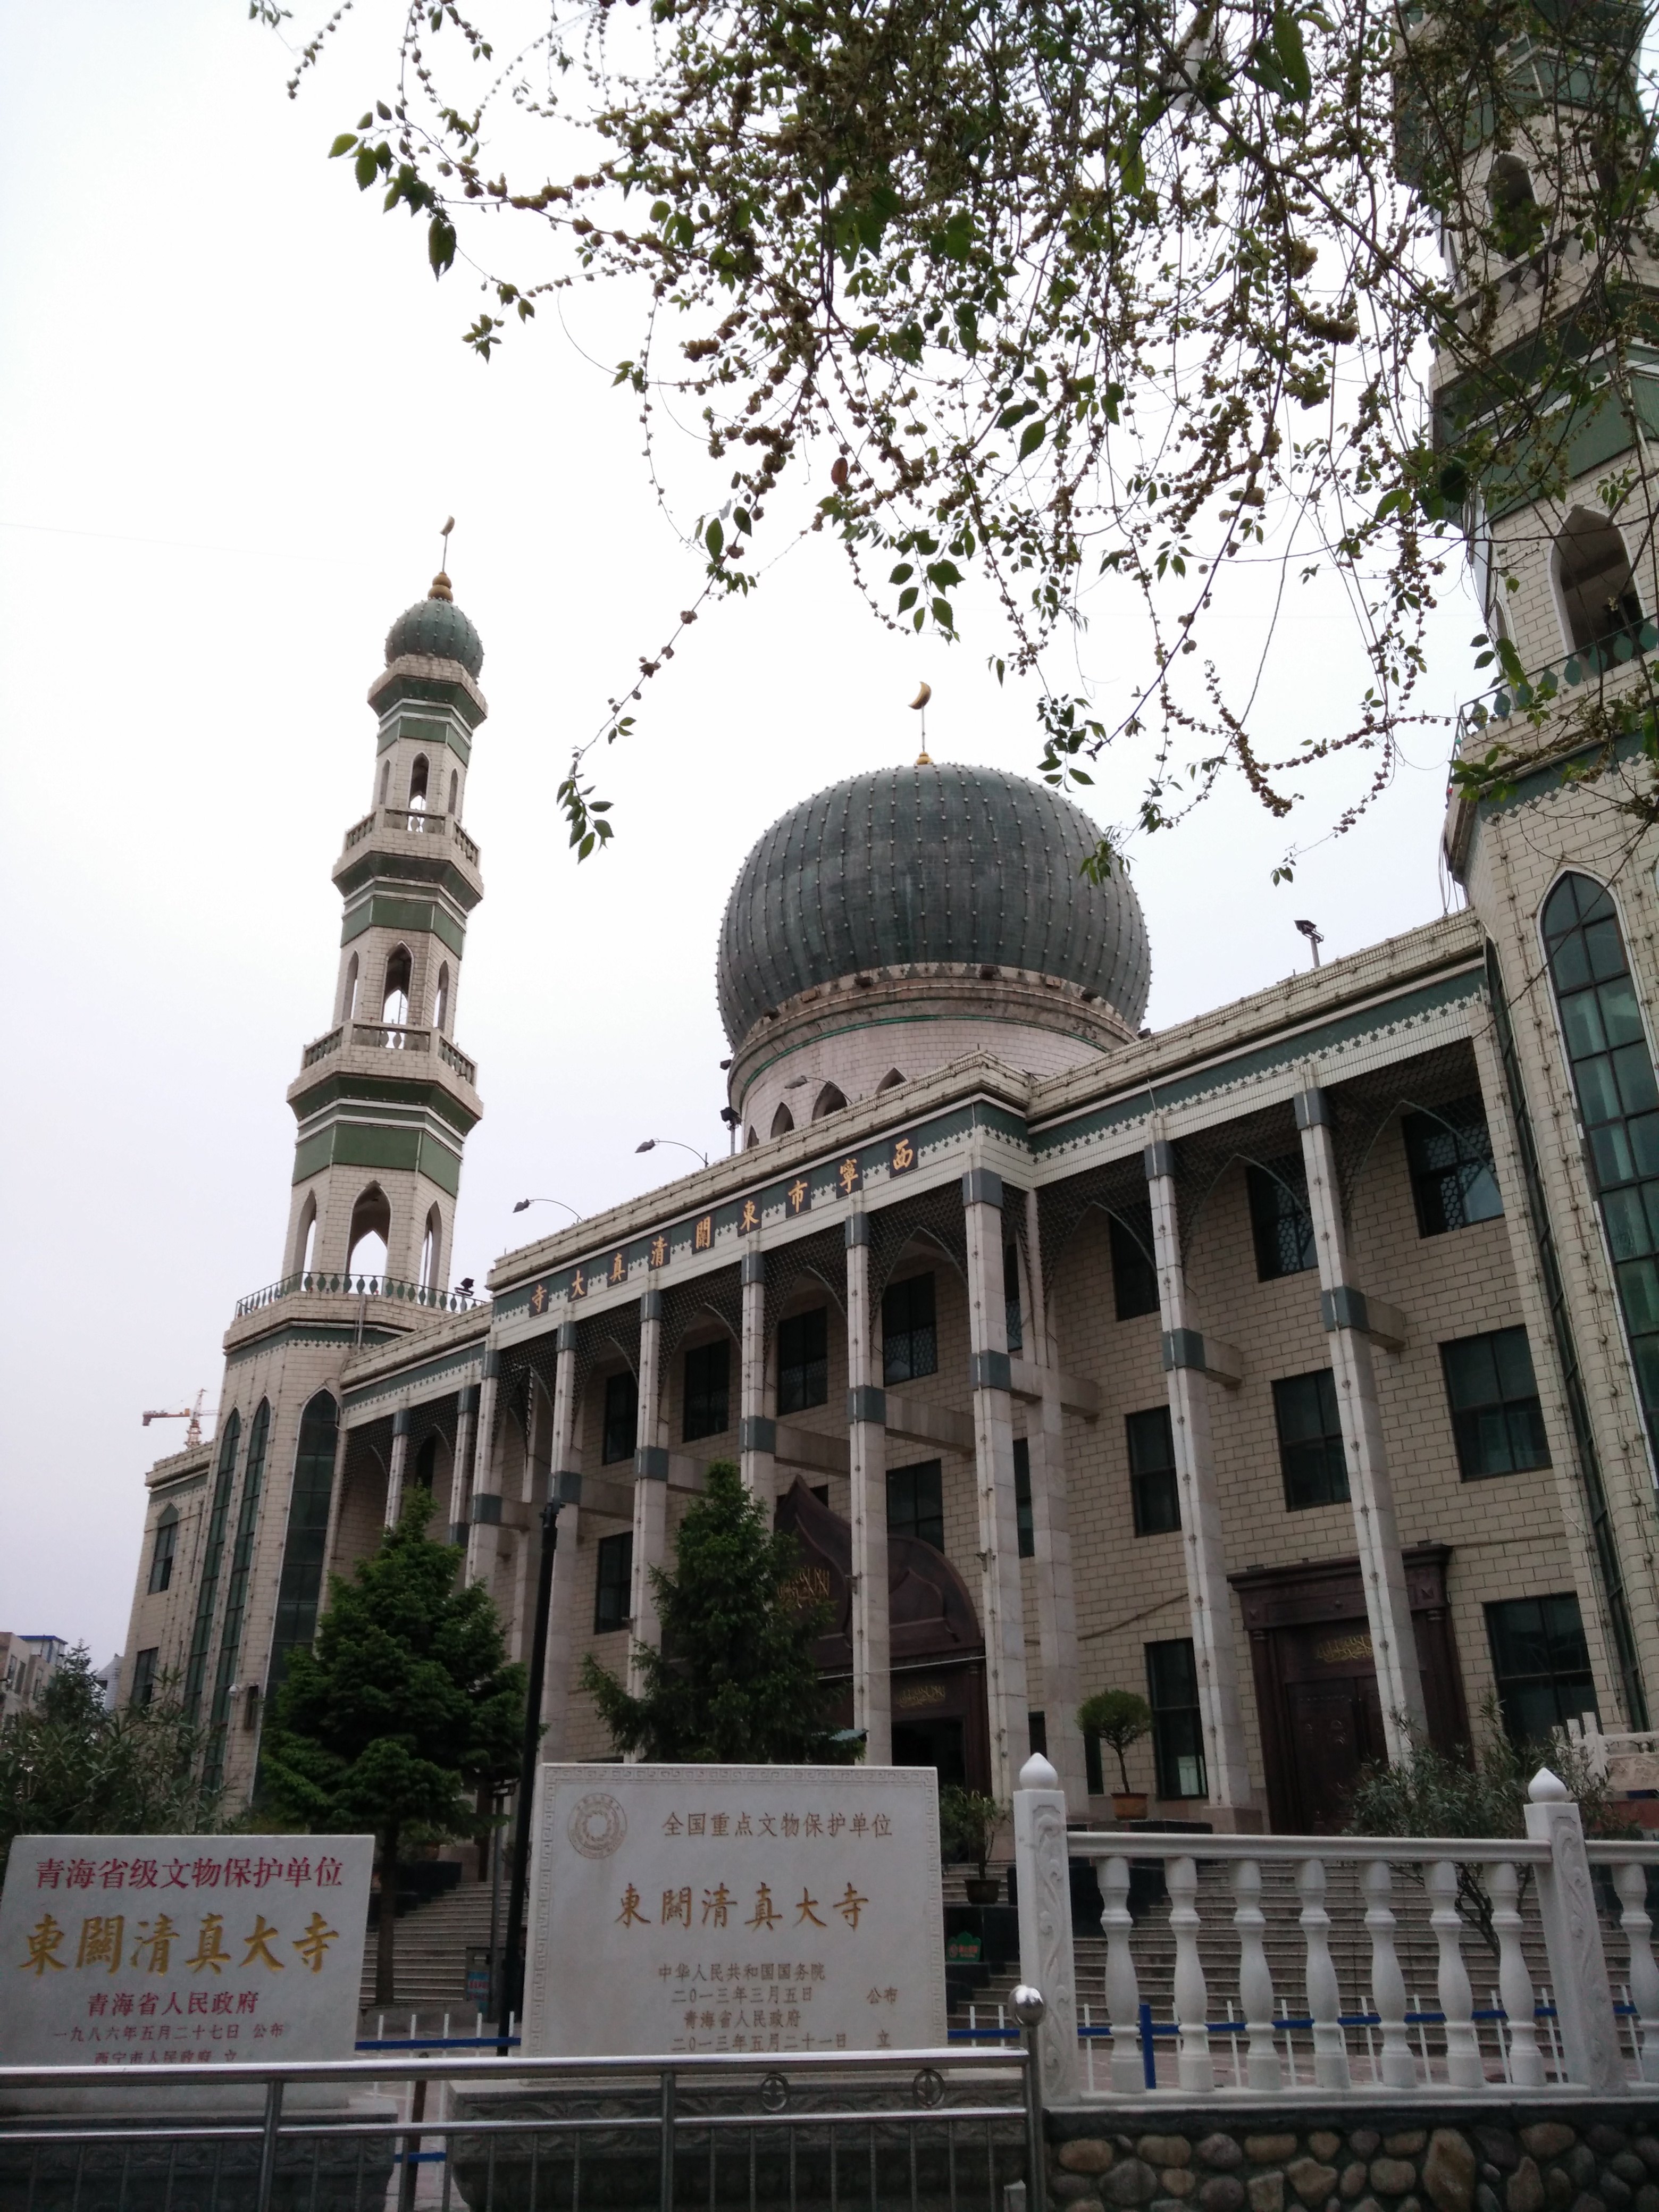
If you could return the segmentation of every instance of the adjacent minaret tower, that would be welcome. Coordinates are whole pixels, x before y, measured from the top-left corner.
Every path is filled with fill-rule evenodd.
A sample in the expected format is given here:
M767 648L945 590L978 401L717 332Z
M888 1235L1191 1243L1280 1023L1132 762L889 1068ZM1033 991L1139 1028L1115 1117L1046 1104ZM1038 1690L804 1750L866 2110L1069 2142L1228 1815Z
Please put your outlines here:
M369 811L349 829L332 874L344 902L332 1025L305 1049L301 1073L287 1091L298 1126L284 1274L319 1291L386 1287L394 1297L435 1297L447 1284L464 1141L483 1113L473 1063L453 1042L468 918L483 896L477 846L461 826L473 738L488 710L478 684L483 643L441 571L425 598L397 618L385 641L386 667L368 692L380 720Z

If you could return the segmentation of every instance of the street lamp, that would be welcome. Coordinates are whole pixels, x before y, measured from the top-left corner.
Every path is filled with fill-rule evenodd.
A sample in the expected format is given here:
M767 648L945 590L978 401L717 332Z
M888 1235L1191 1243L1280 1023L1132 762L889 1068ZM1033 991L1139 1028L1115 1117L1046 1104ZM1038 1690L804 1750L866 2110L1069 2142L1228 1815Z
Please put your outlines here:
M554 1198L526 1198L514 1203L513 1210L515 1214L523 1212L534 1204L542 1203L551 1203L572 1212L573 1218L579 1220L583 1218L579 1212L566 1202Z
M1314 966L1316 969L1320 965L1320 948L1323 941L1323 936L1313 921L1307 920L1295 920L1293 927L1309 941L1311 949Z
M706 1168L709 1164L708 1156L695 1146L680 1140L673 1139L660 1139L653 1137L644 1140L635 1146L636 1153L646 1153L657 1147L659 1144L672 1146L691 1152Z

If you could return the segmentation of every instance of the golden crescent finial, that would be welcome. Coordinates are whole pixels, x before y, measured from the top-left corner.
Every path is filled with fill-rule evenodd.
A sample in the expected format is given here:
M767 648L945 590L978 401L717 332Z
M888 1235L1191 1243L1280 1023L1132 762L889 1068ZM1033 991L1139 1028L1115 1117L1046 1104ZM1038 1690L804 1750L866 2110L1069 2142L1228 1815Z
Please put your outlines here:
M921 683L916 697L910 703L911 710L920 710L925 708L932 698L932 686L925 680Z

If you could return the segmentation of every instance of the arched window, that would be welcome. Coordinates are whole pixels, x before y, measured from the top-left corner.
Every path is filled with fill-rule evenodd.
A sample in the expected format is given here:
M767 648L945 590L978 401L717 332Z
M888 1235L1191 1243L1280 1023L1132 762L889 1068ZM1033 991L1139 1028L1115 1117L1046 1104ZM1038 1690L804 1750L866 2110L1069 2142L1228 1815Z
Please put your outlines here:
M901 1085L905 1079L901 1072L895 1068L890 1068L876 1087L878 1096Z
M433 1492L436 1474L439 1437L435 1431L425 1438L415 1457L410 1481L429 1495Z
M356 1016L360 980L360 964L358 954L353 953L347 964L343 988L339 1019L342 1024L353 1020Z
M1616 909L1606 889L1586 876L1569 873L1558 883L1542 910L1543 933L1565 1045L1634 1363L1637 1382L1650 1435L1659 1443L1659 1091Z
M448 811L451 817L454 817L458 810L459 790L459 770L452 769L449 779L448 799Z
M1577 507L1569 514L1557 538L1553 561L1563 624L1571 650L1580 653L1627 635L1633 640L1644 617L1623 538L1606 515Z
M819 1092L812 1108L811 1121L816 1122L836 1112L844 1109L848 1103L842 1092L834 1083L825 1084Z
M382 765L380 781L378 804L383 806L387 803L392 763L389 756Z
M425 755L417 756L411 766L409 792L409 808L411 812L423 812L427 810L429 769L429 762ZM420 826L411 823L411 827Z
M161 1594L170 1587L177 1547L179 1522L179 1509L170 1504L164 1509L156 1524L148 1588L149 1594Z
M434 1002L434 1026L442 1032L447 1032L448 1024L449 970L446 963L441 965Z
M399 946L387 957L380 1019L383 1024L399 1030L408 1024L412 971L412 958L407 947ZM386 1037L385 1043L395 1048L402 1048L405 1041L400 1034Z
M301 1416L272 1634L271 1657L265 1687L267 1698L275 1697L283 1680L291 1651L312 1643L322 1589L338 1427L338 1406L331 1393L323 1389L307 1401Z
M793 1130L795 1125L793 1115L787 1104L781 1103L776 1109L771 1122L770 1135L775 1139Z
M312 1272L314 1262L315 1243L318 1213L315 1194L308 1194L297 1225L293 1261L294 1271L303 1276Z
M198 1717L208 1665L209 1648L222 1560L226 1527L241 1430L240 1413L233 1410L225 1424L220 1439L194 1621L186 1667L183 1703L187 1717Z
M353 1209L349 1230L347 1265L348 1274L367 1278L385 1276L391 1224L389 1200L378 1185L371 1185L361 1194Z
M442 1223L439 1209L434 1205L428 1212L421 1254L419 1282L422 1290L432 1291L437 1287L441 1249Z
M1511 258L1520 258L1533 250L1543 230L1543 210L1539 207L1526 164L1513 155L1501 155L1494 160L1487 180L1487 195L1493 228L1501 250Z

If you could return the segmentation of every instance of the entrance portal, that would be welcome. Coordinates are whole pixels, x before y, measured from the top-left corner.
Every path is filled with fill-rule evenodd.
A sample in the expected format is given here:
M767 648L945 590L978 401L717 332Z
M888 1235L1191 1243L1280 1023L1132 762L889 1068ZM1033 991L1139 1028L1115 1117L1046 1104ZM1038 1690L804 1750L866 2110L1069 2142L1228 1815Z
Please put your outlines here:
M1385 1759L1383 1723L1358 1561L1351 1558L1276 1570L1255 1570L1229 1577L1240 1594L1250 1646L1271 1825L1279 1832L1328 1833L1344 1825L1347 1799L1364 1765ZM1468 1738L1467 1714L1444 1589L1449 1547L1425 1544L1404 1552L1407 1579L1431 1744L1446 1750Z

